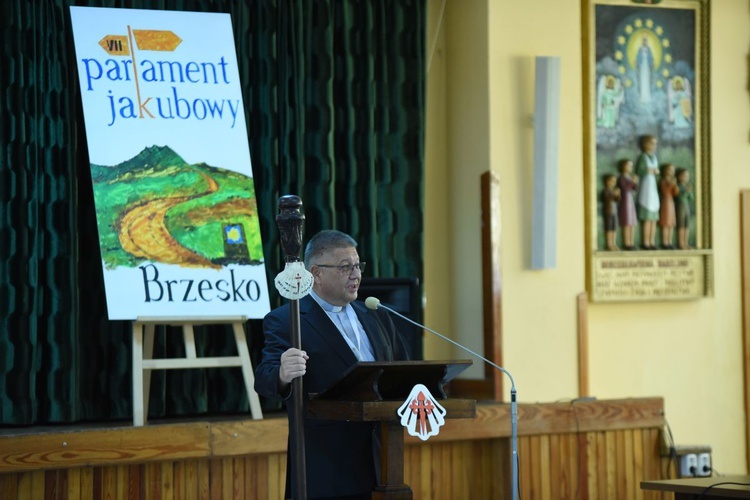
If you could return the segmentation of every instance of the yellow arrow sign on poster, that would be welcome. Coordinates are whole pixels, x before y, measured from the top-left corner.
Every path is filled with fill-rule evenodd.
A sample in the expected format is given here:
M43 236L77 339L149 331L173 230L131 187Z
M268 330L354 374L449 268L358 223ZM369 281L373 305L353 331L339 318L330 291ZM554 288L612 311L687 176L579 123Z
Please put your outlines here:
M164 51L174 51L178 45L182 42L181 38L169 30L141 30L133 29L133 33L137 47L141 50Z
M121 35L108 35L100 40L99 44L109 55L129 55L129 49L127 36Z

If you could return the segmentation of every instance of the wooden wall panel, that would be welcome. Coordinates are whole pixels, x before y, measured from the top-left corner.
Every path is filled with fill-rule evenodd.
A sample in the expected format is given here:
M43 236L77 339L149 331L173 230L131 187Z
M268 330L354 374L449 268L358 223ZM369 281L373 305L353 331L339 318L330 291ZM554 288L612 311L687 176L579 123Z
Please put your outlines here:
M113 499L178 500L251 499L283 499L286 464L284 455L275 454L259 456L239 457L209 460L187 460L116 466L89 467L0 474L0 500L62 499L66 500Z
M657 491L643 492L639 486L642 480L675 477L674 465L660 457L660 422L655 416L663 406L662 400L634 400L629 402L582 403L571 410L572 404L525 405L520 411L518 444L521 498L525 500L590 499L662 500L668 498ZM211 448L212 442L190 444L183 458L176 458L177 450L171 448L168 460L137 462L110 461L81 466L83 459L77 452L71 455L72 466L61 467L62 453L53 459L33 437L29 455L39 460L39 469L29 469L20 452L27 444L16 440L8 448L0 435L0 459L6 451L5 466L0 468L0 500L57 499L65 500L122 499L167 500L279 499L283 498L287 456L282 452L234 453L252 448L259 450L284 448L286 436L273 435L282 442L240 442L224 429L207 433L201 426L201 435L220 436L227 448ZM425 443L408 437L405 446L405 480L412 488L415 499L501 499L510 497L510 441L504 428L507 411L504 405L481 409L472 429L457 425ZM242 435L263 439L251 423L231 424L227 428ZM105 443L86 443L86 456L106 457ZM116 455L132 457L127 442L117 442ZM208 457L194 457L196 449L212 449ZM280 423L264 423L277 431ZM152 457L159 455L148 450L143 456ZM14 472L9 464L20 464ZM144 442L138 437L135 448ZM102 431L92 431L97 438ZM56 467L43 467L52 462Z
M639 485L642 480L665 477L667 463L659 455L659 429L636 429L600 432L523 436L519 438L520 478L521 497L525 499L571 499L580 498L599 499L654 500L663 498L659 492L643 492ZM510 498L510 479L506 468L499 464L498 456L507 462L509 454L508 440L503 439L460 443L407 446L405 479L412 487L416 498ZM455 471L456 466L464 471Z
M0 499L91 499L98 498L155 500L264 499L279 499L283 497L286 463L284 454L162 462L134 465L92 467L2 474L0 478ZM525 436L519 437L520 489L522 498L545 500L585 498L639 500L661 499L659 492L644 492L639 489L640 480L661 478L668 465L658 454L658 429L638 429L587 433L583 435L584 455L580 455L579 436L573 433ZM507 438L407 445L405 451L405 479L418 499L493 498L509 498L510 480L508 472L510 451Z

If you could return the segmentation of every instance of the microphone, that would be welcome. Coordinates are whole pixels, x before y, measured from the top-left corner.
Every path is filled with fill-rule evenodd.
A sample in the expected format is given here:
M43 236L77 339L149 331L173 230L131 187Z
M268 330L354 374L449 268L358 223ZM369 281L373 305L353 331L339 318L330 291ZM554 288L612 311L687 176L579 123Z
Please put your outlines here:
M370 296L365 301L366 307L372 310L376 310L381 307L391 313L418 327L431 333L449 342L481 360L505 374L509 379L511 383L510 395L511 399L510 405L511 411L511 436L512 458L511 462L512 468L512 500L518 500L518 476L517 425L518 418L517 405L517 393L514 380L509 371L470 349L439 333L431 329L424 325L418 323L387 306L381 303L378 298Z

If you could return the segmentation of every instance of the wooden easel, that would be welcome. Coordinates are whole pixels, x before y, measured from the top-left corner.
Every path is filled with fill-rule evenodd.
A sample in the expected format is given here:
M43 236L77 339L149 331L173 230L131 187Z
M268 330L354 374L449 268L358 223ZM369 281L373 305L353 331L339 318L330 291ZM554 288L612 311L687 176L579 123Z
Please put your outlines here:
M161 317L139 317L133 324L132 344L133 376L133 426L142 426L146 423L147 417L151 375L152 370L230 367L241 367L253 419L262 419L262 413L258 396L254 389L254 376L243 326L247 319L244 315L231 317L197 317L193 318ZM198 358L196 352L193 326L210 324L232 324L238 352L238 356L210 357ZM182 326L186 357L182 358L153 359L154 334L156 325Z

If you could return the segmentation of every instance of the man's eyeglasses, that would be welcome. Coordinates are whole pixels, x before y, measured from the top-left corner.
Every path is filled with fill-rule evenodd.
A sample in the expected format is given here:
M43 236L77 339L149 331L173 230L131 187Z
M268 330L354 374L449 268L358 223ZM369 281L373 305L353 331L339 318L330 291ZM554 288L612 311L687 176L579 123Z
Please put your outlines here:
M341 274L350 276L355 268L364 273L366 262L360 262L356 264L340 265L324 265L318 264L317 267L326 268L333 268L338 269Z

